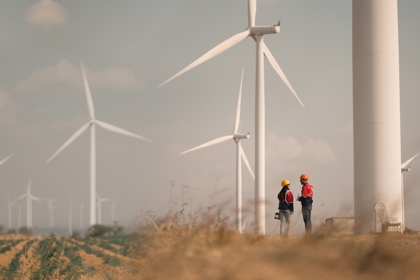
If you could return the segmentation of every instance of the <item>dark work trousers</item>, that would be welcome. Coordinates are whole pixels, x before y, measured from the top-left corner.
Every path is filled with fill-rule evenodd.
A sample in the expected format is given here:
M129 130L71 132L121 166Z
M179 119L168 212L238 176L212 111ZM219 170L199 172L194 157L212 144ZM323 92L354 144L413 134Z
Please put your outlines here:
M303 218L305 225L306 234L310 234L311 232L312 226L311 221L311 217L312 205L308 205L310 206L302 206L302 212Z

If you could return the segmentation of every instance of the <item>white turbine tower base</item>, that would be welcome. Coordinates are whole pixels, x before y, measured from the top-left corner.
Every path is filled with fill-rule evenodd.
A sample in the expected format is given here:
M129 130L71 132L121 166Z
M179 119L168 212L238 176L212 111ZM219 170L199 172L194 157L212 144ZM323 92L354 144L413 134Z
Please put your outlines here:
M271 26L255 26L256 4L256 0L248 0L248 28L244 31L235 35L221 43L209 51L179 72L160 85L159 87L214 57L220 54L246 39L248 37L252 37L256 42L256 79L255 114L255 130L256 134L255 151L255 173L256 177L255 184L255 229L258 234L265 234L265 114L264 69L264 55L277 73L292 92L302 106L304 106L273 56L263 40L263 36L267 34L275 34L280 32L280 21L277 25Z
M112 132L136 138L144 141L151 142L151 140L136 134L128 131L107 123L100 121L95 118L93 102L91 93L87 79L83 63L81 60L81 65L84 83L84 85L88 106L89 112L91 120L80 128L49 158L47 162L49 162L53 159L63 150L81 135L85 131L90 127L91 132L90 157L90 225L94 225L96 222L96 154L95 126L97 125L103 128Z
M353 0L352 4L353 48L353 112L354 134L354 188L355 234L366 234L380 230L380 223L391 221L402 222L403 216L401 190L401 150L400 105L399 58L398 35L398 5L397 0ZM388 213L388 220L385 220L383 213Z
M247 158L245 154L241 145L241 139L249 139L249 133L245 135L243 134L238 134L238 129L240 121L241 101L242 90L242 86L244 70L242 70L241 82L240 84L239 95L234 125L233 131L233 135L224 136L208 142L199 146L186 151L181 153L181 155L192 151L207 147L231 140L233 139L237 146L237 156L236 163L237 163L236 174L236 229L238 232L242 232L242 169L241 164L242 160L244 161L253 178L255 179L254 174L251 168Z

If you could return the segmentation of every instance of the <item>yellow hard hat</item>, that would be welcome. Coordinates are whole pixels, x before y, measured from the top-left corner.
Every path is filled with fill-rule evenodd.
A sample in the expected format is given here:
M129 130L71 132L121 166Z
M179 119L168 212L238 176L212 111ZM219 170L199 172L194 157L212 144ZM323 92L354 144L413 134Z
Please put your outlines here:
M282 188L283 187L287 185L291 185L290 184L289 180L285 179L287 180L283 180L281 183Z

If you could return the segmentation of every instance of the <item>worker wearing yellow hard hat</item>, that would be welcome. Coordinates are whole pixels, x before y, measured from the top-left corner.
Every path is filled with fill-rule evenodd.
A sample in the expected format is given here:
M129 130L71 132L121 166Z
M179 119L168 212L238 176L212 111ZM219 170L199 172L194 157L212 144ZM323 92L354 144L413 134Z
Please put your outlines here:
M279 204L279 208L278 206L279 211L278 215L280 222L280 234L285 236L287 237L289 232L290 222L290 218L294 211L293 200L293 194L291 190L290 189L290 181L288 180L283 180L281 183L282 188L280 192L278 194Z

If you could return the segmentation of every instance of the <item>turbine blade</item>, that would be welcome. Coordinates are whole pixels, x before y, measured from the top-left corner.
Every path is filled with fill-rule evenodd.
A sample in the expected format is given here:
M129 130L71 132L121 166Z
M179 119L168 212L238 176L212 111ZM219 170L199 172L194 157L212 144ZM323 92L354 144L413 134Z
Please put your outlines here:
M22 199L28 195L26 193L22 195L14 200L14 201L18 201L18 200Z
M256 9L257 7L256 0L249 0L248 3L248 28L255 26Z
M100 121L96 120L95 123L96 123L103 128L112 132L113 132L124 135L129 136L143 140L148 142L152 142L153 141L149 139L136 134L120 128L110 124Z
M10 155L1 161L0 162L0 166L13 156L13 154L10 154Z
M240 120L241 102L242 87L244 71L244 67L242 70L241 83L240 82L239 96L238 101L236 114L234 126L234 132L232 133L236 134L238 129Z
M81 59L81 65L83 78L84 82L84 86L87 99L88 106L89 112L91 119L94 119L94 109L92 97L88 82L85 71L83 62Z
M249 163L245 153L241 145L240 150L242 158L250 173L254 180L255 180L255 176Z
M78 130L62 145L59 150L54 153L47 161L48 164L52 159L53 159L64 149L69 145L76 139L89 127L91 123L90 122L84 125Z
M203 148L214 145L230 140L234 138L234 135L228 135L230 136L225 136L212 140L201 145L186 151L182 152L181 155L195 150Z
M172 80L192 69L205 62L215 57L220 54L239 43L245 39L249 36L250 32L251 31L247 30L245 31L237 34L226 40L215 47L196 60L185 68L167 80L158 86L160 87Z
M411 162L413 160L417 157L420 153L418 153L411 158L405 162L401 165L401 168L406 168Z
M286 85L292 92L296 98L303 108L305 108L304 104L302 102L291 85L290 83L281 69L279 65L270 51L263 41L263 50L265 55L267 59L270 63L274 69L284 82Z
M244 230L248 219L248 216L246 217L241 230L241 234Z

